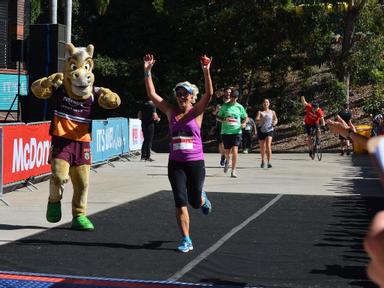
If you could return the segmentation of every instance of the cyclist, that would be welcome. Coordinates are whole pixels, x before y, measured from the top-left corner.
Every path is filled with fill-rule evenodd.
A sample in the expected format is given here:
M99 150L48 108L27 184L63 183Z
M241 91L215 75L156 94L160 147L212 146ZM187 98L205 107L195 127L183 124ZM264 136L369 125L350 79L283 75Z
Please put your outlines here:
M312 148L314 143L312 143L312 137L313 130L315 130L318 138L320 137L320 124L324 129L325 125L324 117L324 113L322 110L319 106L318 102L313 101L315 102L309 103L307 102L304 96L301 96L301 101L304 107L305 107L305 111L306 113L304 119L305 128L307 135L307 141L309 152L310 157L312 158L313 154Z

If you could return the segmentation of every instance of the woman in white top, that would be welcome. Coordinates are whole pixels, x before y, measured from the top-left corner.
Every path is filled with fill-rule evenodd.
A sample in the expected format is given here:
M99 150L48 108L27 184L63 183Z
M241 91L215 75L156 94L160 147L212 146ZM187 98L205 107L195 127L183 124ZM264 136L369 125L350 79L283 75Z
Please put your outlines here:
M271 144L272 146L273 131L278 121L275 111L269 109L270 103L269 99L265 98L262 103L262 110L257 112L256 121L259 141L260 145L261 161L261 168L265 168L265 158L267 158L267 167L270 168L272 167L271 162L272 151Z

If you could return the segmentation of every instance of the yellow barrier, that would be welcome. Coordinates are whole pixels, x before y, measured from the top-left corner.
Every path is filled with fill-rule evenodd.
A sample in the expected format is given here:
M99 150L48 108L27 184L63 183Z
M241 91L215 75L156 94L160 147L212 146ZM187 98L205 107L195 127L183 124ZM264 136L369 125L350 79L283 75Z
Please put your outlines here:
M356 125L356 132L361 135L365 136L369 138L371 137L372 126L370 125ZM360 154L367 153L367 151L360 146L358 145L353 144L353 152L356 154Z

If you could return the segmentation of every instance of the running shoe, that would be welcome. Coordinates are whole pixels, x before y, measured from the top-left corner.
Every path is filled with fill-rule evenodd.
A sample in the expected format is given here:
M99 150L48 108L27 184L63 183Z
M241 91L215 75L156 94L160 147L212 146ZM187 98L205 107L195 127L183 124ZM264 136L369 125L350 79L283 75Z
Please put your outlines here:
M351 151L349 147L347 149L346 155L350 155L351 153Z
M151 162L155 161L155 160L149 157L150 158L148 158L145 160Z
M207 215L211 213L212 207L212 205L209 199L208 199L205 191L202 191L202 197L204 198L204 202L202 206L201 207L203 214Z
M227 173L229 168L229 164L227 160L225 160L224 169L224 173Z
M248 154L248 149L244 149L243 152L243 154Z
M237 175L235 170L232 170L231 174L231 178L237 178Z
M193 246L191 241L186 241L188 240L183 239L177 249L181 252L186 253L193 250Z
M272 168L272 166L269 162L267 165L267 168Z
M225 160L226 160L224 155L221 155L220 165L223 166L225 165Z
M260 166L261 168L265 168L265 163L263 161Z

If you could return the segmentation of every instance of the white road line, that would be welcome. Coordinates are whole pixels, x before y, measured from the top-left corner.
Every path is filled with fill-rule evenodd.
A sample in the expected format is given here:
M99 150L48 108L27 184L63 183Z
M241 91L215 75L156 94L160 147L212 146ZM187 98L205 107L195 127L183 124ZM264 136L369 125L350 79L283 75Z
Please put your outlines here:
M242 229L252 221L261 215L266 211L280 199L284 195L280 194L273 199L260 209L240 224L235 227L210 247L189 263L180 270L170 277L167 281L176 281L179 279L196 266L202 261L215 251L221 246L230 238Z

